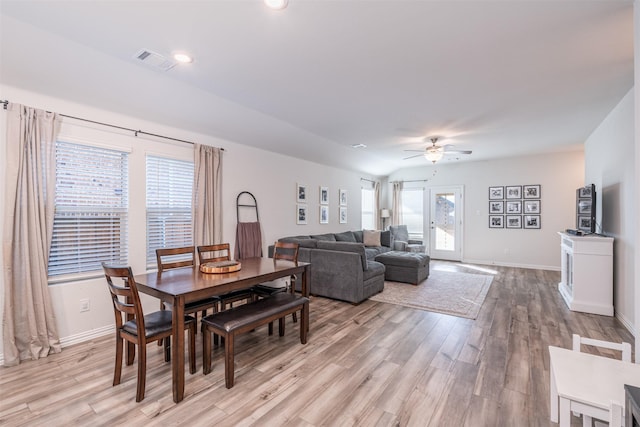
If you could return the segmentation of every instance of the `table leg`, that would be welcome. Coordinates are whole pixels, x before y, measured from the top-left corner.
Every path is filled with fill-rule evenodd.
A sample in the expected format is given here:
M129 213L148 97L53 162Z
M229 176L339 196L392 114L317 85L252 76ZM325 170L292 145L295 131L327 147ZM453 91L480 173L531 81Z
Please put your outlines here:
M184 368L184 342L185 338L184 309L185 304L183 296L174 297L172 314L173 334L172 354L173 400L177 403L183 400L184 396L185 377Z
M558 398L557 387L555 381L553 370L553 365L550 365L550 371L549 369L550 375L550 418L552 422L557 423L558 421Z
M571 403L569 399L560 396L559 403L560 409L559 416L560 420L559 421L559 427L570 427L571 423L571 418L570 420L571 414L570 403Z

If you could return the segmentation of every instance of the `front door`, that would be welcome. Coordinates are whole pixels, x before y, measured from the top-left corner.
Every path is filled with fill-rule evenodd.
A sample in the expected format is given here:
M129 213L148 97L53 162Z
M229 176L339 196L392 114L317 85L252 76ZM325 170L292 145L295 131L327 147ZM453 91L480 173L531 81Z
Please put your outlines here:
M429 245L430 249L429 253L431 258L456 261L462 260L462 250L461 246L462 238L462 186L456 186L454 187L435 187L430 189L430 232Z

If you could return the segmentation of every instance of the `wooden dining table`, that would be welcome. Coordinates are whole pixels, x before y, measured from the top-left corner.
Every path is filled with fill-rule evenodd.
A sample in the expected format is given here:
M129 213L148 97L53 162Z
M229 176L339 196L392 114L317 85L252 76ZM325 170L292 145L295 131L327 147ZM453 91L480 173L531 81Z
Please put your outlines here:
M258 284L293 275L297 275L300 281L303 296L309 297L309 289L308 276L310 263L279 260L267 258L249 258L240 260L241 269L235 272L218 274L212 273L201 273L198 267L189 267L166 270L161 273L156 272L137 275L134 277L140 292L153 296L172 305L173 332L172 357L172 382L173 400L177 403L183 400L185 383L184 361L185 341L184 309L186 303L224 294L233 290L244 289Z

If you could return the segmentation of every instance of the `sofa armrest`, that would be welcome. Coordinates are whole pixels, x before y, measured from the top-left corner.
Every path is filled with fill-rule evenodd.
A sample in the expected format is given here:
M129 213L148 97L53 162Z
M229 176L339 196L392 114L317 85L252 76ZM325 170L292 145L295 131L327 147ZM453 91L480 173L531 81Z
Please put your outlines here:
M393 242L393 247L392 249L396 251L406 251L406 250L408 243L408 242L396 240L396 241Z
M410 239L408 242L408 244L415 244L422 245L423 243L423 241L421 240Z

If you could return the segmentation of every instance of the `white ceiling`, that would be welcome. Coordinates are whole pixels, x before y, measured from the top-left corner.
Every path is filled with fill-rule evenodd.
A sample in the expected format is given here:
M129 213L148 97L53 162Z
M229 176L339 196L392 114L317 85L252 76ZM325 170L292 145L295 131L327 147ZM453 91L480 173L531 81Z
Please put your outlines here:
M424 158L407 159L406 149L424 149L423 136L444 135L443 143L474 152L462 160L474 160L576 149L633 86L633 1L548 0L522 1L289 0L289 7L281 12L267 9L260 0L158 1L14 1L0 0L0 83L37 92L322 163L375 175L385 175L400 168L427 164ZM147 68L132 58L142 47L168 56L176 50L189 51L195 58L194 64L178 66L165 73ZM350 145L364 143L369 148L356 150Z

